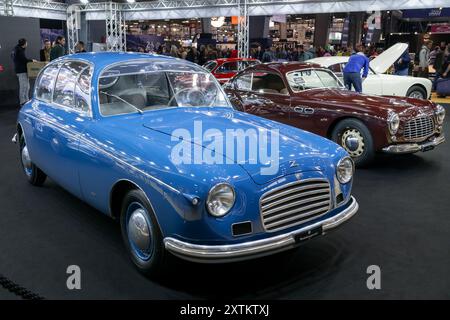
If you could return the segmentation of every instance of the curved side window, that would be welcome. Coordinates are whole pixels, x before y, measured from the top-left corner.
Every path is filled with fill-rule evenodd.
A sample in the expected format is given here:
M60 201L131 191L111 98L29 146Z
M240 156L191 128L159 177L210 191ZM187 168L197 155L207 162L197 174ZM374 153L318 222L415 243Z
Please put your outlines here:
M59 65L57 64L52 64L47 67L41 74L39 78L36 82L35 89L35 96L36 98L46 102L51 102L55 83L55 80L58 73Z
M75 110L85 112L89 110L89 90L91 75L90 67L86 64L78 61L72 61L66 63L61 67L57 77L53 98L53 102L56 104L71 108Z
M91 81L92 71L90 67L86 67L80 74L75 88L75 109L85 112L89 112L90 98L90 85Z
M236 89L243 91L250 91L252 87L252 73L244 73L236 77L234 82L236 87Z

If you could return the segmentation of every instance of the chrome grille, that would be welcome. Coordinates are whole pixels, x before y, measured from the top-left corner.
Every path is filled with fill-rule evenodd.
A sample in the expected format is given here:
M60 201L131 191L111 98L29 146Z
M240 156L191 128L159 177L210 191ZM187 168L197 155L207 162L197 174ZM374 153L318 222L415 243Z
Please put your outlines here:
M331 207L331 191L329 182L325 179L307 179L307 180L290 183L270 191L263 195L260 200L260 210L264 228L268 231L274 231L286 228L303 223L323 215L329 211Z
M404 138L407 140L413 140L418 139L425 138L433 134L434 130L434 124L432 116L422 116L424 117L419 117L411 120L406 123L404 131Z

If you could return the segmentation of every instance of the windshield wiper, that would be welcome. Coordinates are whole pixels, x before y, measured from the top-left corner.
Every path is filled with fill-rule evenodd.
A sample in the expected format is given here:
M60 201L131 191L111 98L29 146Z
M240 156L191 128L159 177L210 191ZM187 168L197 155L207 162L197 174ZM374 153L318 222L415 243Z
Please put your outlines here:
M102 91L99 92L101 93L111 97L115 98L125 103L130 106L138 112L138 113L143 114L143 111L134 105L130 103L124 99L116 95L112 94Z

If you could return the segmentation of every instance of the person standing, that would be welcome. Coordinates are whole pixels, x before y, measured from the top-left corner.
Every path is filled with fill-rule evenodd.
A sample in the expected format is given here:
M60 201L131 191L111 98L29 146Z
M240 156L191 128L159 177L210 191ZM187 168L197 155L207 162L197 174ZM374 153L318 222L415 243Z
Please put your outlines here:
M263 52L261 46L262 45L258 45L258 46L252 57L255 59L262 61L260 60L262 60Z
M399 60L398 60L394 63L395 75L404 76L408 76L409 68L409 67L411 60L408 49L406 49L404 53L402 55Z
M313 47L308 43L305 43L303 46L304 51L303 52L303 60L301 61L306 61L312 59L316 57L315 51Z
M78 41L75 47L75 53L84 53L86 52L85 47L85 45L83 41Z
M197 48L195 47L191 47L187 54L186 59L187 60L194 63L198 63L198 55Z
M44 42L44 46L40 51L40 61L43 62L49 62L50 60L51 42L49 39L45 39Z
M433 67L435 70L435 78L433 82L433 90L436 90L437 81L442 75L441 71L445 58L446 47L445 42L443 44L441 41L441 46L440 46L435 58L434 65L433 63Z
M430 51L432 47L432 41L425 41L419 53L419 70L418 77L428 78L429 76L429 72L428 70L430 58Z
M348 90L351 90L352 86L354 87L355 91L361 93L362 91L362 81L367 77L369 69L369 60L363 52L363 48L361 45L356 47L356 53L351 56L350 57L347 64L345 66L343 71L344 79L344 83ZM361 71L363 72L361 79Z
M18 43L14 49L13 53L13 57L15 72L18 78L19 84L19 102L21 106L29 100L29 88L30 90L29 80L27 72L27 64L30 62L36 62L36 60L27 58L25 52L27 45L27 40L23 38L18 40Z
M442 78L450 78L450 44L448 44L446 49L445 49L443 61L440 69L440 73Z
M51 50L50 53L50 61L52 61L56 59L65 55L65 38L62 36L58 36L56 39L55 44Z

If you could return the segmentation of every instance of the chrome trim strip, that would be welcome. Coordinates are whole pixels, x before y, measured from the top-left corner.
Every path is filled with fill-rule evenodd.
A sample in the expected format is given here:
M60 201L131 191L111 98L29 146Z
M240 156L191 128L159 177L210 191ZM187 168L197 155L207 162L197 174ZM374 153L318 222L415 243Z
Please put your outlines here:
M445 142L445 138L444 134L439 135L441 136L436 137L430 141L421 144L417 143L411 143L401 144L391 145L382 149L383 152L390 153L398 154L413 153L420 151L423 151L425 147L426 148L432 146L434 147L439 145Z
M349 220L358 211L359 206L355 198L352 196L348 207L339 213L329 218L290 232L264 239L228 245L199 245L186 242L170 237L165 237L164 242L165 248L173 254L183 259L203 263L219 263L230 262L249 259L263 256L286 250L297 246L295 239L296 235L313 229L322 226L323 234Z
M14 144L16 144L18 140L17 137L17 133L15 133L11 140Z

